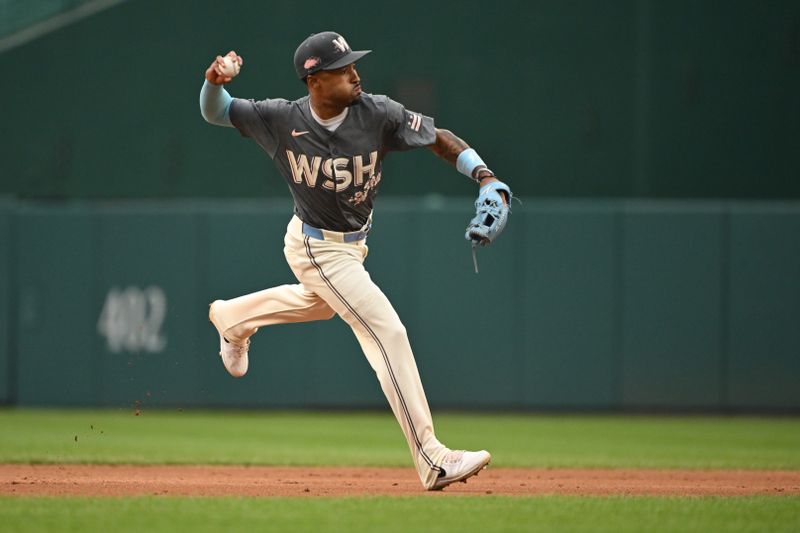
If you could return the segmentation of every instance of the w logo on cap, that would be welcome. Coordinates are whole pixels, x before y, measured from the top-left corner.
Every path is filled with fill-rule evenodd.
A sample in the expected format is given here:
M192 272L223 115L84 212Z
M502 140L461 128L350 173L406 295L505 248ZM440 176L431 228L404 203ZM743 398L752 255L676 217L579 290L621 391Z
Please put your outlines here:
M340 52L347 52L350 48L344 37L340 36L333 40L332 41L334 47Z
M301 80L320 70L336 70L354 63L371 51L368 50L353 51L343 36L336 32L329 31L310 35L300 44L295 52L294 59L295 71ZM6 0L0 0L1 7ZM0 7L0 14L3 8Z

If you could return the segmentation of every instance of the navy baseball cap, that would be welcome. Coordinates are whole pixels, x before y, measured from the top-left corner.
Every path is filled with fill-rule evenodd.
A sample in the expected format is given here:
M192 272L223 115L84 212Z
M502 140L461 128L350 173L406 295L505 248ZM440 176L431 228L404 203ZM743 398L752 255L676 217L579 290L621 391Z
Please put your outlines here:
M300 44L295 52L294 59L295 68L299 78L304 79L310 74L323 70L333 70L351 64L371 52L371 50L353 51L345 39L339 33L327 31L311 35Z

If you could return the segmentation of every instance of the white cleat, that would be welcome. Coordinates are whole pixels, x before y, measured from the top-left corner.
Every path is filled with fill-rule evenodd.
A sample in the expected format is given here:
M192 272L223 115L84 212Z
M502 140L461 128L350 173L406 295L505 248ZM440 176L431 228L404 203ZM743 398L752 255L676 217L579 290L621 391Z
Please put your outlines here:
M465 483L469 477L476 475L490 463L491 459L491 455L485 450L474 452L459 450L455 450L448 453L440 466L442 470L438 479L430 490L440 490L455 482L460 481Z
M220 339L220 350L219 354L228 373L234 377L241 377L245 375L248 369L248 361L249 339L246 340L244 344L239 344L232 342L225 338L224 333L216 321L216 317L214 311L214 306L219 300L210 304L209 313L209 319L218 331Z

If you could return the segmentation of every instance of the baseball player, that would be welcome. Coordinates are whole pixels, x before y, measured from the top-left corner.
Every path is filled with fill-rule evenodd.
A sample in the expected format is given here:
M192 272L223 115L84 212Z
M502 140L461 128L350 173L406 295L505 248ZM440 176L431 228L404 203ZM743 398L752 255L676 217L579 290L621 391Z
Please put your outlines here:
M288 224L284 242L284 255L299 283L278 286L229 300L216 300L210 306L209 317L219 333L221 358L227 371L236 378L244 375L248 368L249 339L261 327L276 324L330 319L337 314L352 328L405 435L422 484L427 490L438 490L476 474L491 461L488 451L450 450L436 438L430 411L405 329L388 299L372 280L363 265L368 250L366 240L372 226L373 203L382 178L382 162L387 152L426 147L480 185L476 215L467 228L466 238L475 245L488 245L504 228L512 191L495 177L475 151L449 131L435 128L432 118L410 111L388 97L364 92L354 63L371 51L353 51L342 35L328 31L308 36L294 54L294 68L309 94L292 102L282 99L251 100L232 98L223 87L237 74L243 59L234 52L216 58L207 69L199 100L202 114L208 123L236 128L241 135L255 141L273 161L288 185L294 200L294 214Z

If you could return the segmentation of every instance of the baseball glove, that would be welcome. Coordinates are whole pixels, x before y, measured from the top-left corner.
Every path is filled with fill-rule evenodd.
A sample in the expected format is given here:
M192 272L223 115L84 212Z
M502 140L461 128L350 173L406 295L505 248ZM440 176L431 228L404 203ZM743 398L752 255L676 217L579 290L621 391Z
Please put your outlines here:
M476 254L477 245L485 246L491 244L503 230L506 224L509 213L509 205L513 196L509 188L505 183L498 181L493 181L481 188L475 204L476 214L467 227L465 238L472 242L472 255L475 273L479 273ZM504 202L500 192L505 192L507 202Z
M507 222L510 207L502 199L501 192L505 192L508 203L510 204L512 194L509 188L505 183L498 181L493 181L481 188L475 204L476 214L467 227L465 238L477 245L485 246L491 244L503 230Z

